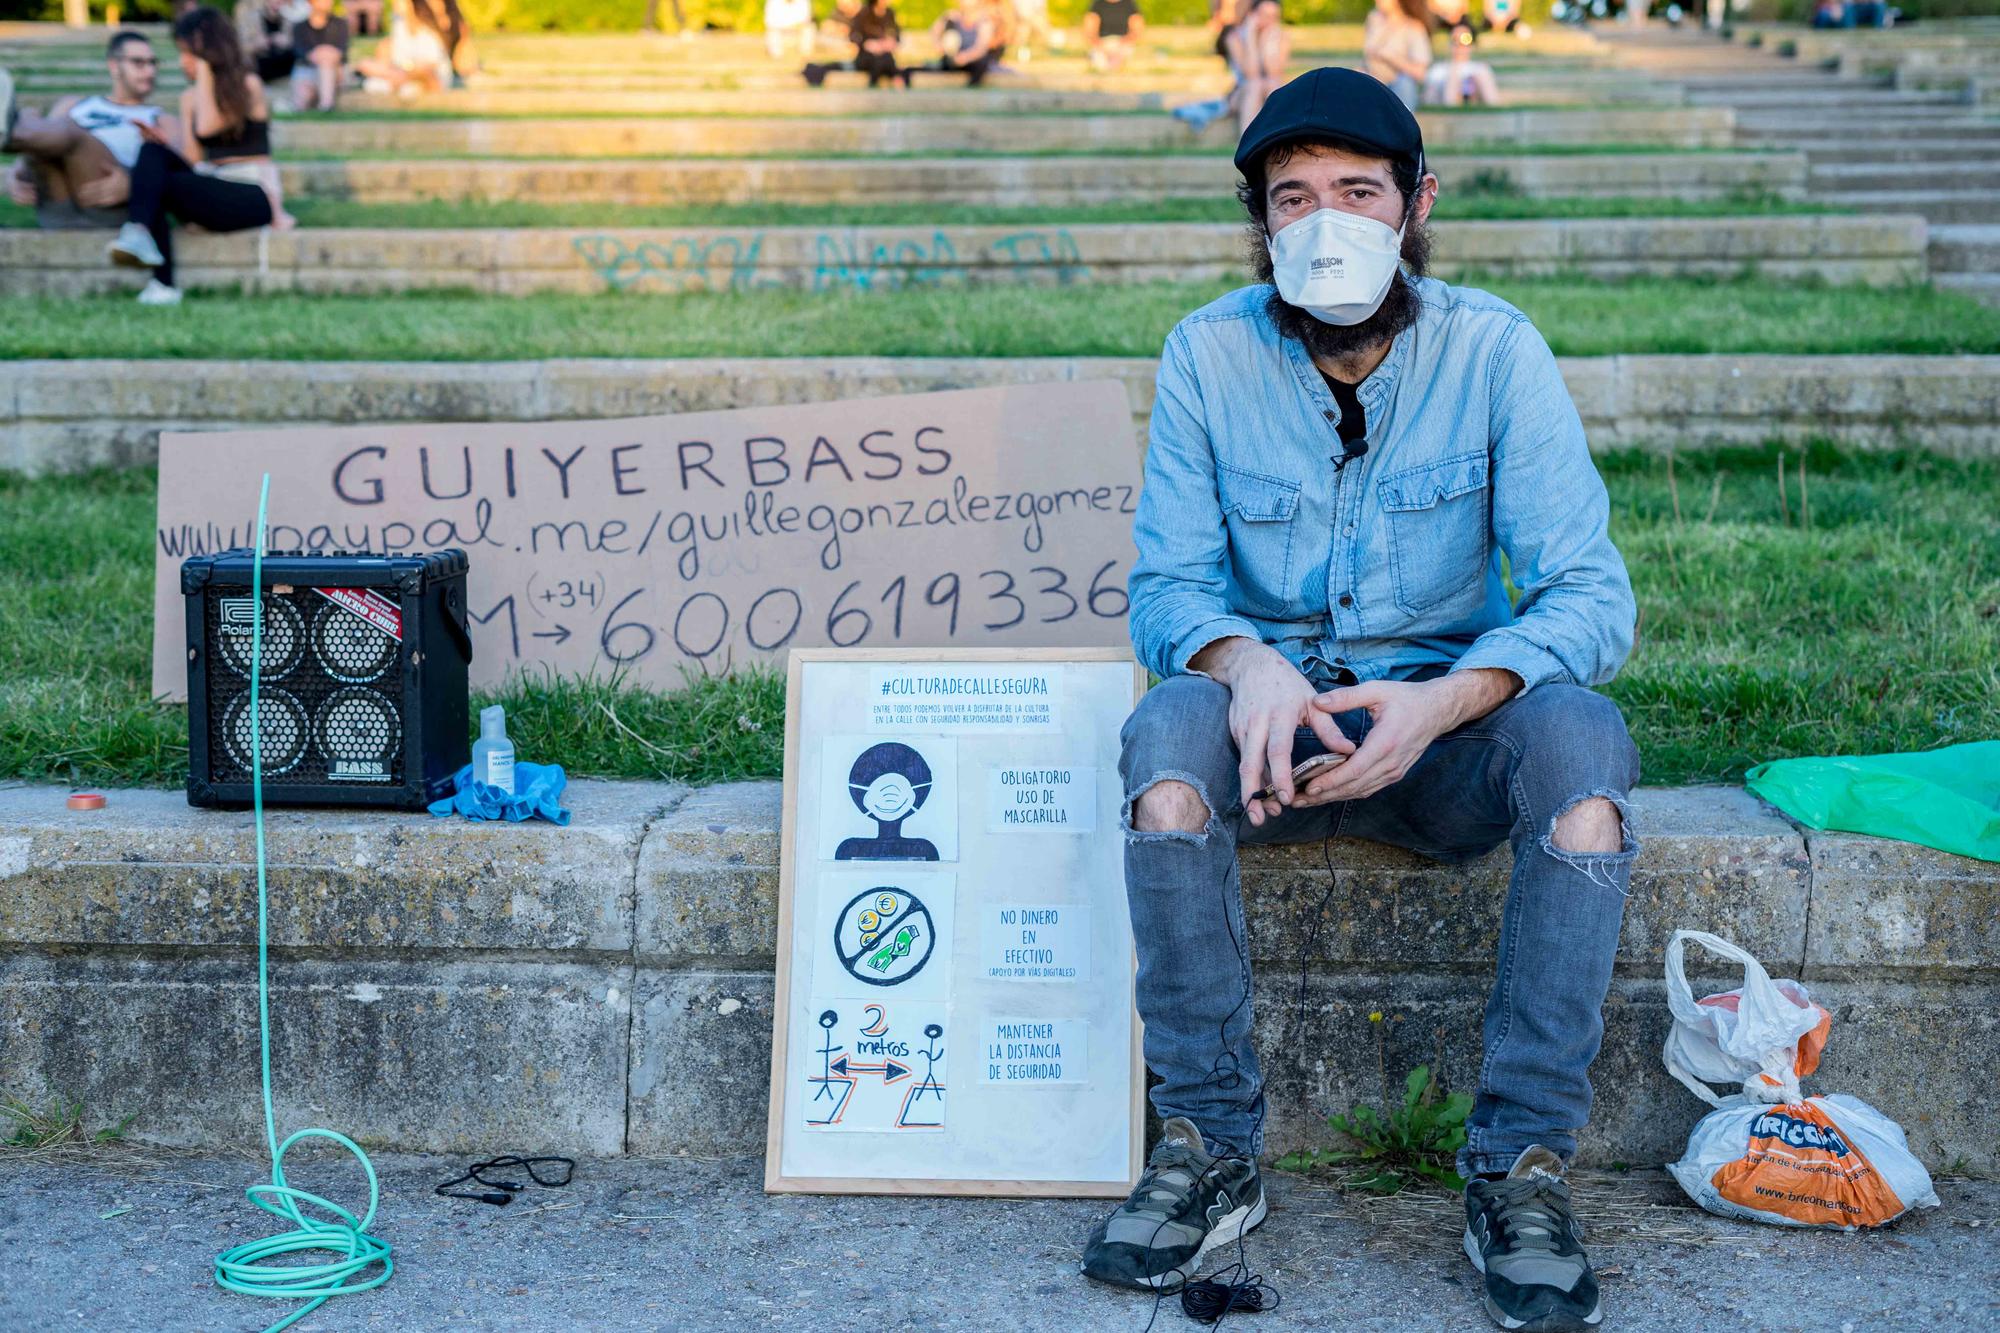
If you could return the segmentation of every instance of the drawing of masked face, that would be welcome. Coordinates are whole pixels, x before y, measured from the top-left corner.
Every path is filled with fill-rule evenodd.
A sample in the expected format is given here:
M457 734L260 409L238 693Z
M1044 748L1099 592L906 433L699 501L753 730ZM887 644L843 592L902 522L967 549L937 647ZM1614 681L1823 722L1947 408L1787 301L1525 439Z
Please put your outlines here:
M883 823L898 823L916 810L928 792L930 783L916 784L902 773L890 772L879 776L864 787L850 785L857 803L866 814Z

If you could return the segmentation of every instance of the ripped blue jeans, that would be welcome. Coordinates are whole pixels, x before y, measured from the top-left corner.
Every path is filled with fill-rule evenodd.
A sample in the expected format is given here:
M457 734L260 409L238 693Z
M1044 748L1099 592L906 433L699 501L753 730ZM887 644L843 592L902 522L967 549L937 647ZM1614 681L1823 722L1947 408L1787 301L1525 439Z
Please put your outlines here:
M1148 693L1122 729L1127 889L1138 957L1137 1004L1145 1026L1145 1057L1160 1082L1150 1094L1161 1117L1184 1116L1201 1129L1211 1151L1261 1154L1262 1084L1252 1038L1249 950L1237 868L1238 845L1357 837L1398 845L1445 863L1474 859L1508 840L1515 862L1502 916L1496 979L1484 1011L1483 1052L1460 1173L1505 1171L1524 1148L1538 1143L1568 1159L1593 1101L1588 1072L1601 1044L1603 1015L1636 845L1626 798L1639 776L1637 755L1616 704L1594 691L1567 684L1543 684L1433 742L1402 780L1365 799L1297 810L1253 828L1241 808L1237 751L1227 728L1228 690L1205 676L1169 677ZM1145 789L1169 779L1193 786L1212 814L1203 833L1133 831L1132 806ZM1623 816L1623 849L1613 853L1568 853L1551 841L1556 818L1593 795L1611 799ZM1357 743L1365 737L1370 715L1356 711L1335 719ZM1302 940L1270 943L1276 957L1305 948Z

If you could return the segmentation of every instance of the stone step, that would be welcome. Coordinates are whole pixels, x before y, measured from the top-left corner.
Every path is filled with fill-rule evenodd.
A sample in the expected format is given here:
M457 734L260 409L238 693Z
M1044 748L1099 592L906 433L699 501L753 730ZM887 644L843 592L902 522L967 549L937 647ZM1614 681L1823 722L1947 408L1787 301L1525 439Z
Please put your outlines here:
M1748 105L1735 105L1737 123L1773 133L1795 132L1810 134L1830 129L1865 135L1877 125L1895 134L1907 135L1946 127L1992 125L1995 119L1965 102L1934 106L1861 108L1771 108Z
M1940 145L1890 141L1882 145L1863 148L1848 145L1826 148L1809 145L1802 146L1812 166L1878 164L1892 166L1918 164L1929 166L1936 179L1948 179L1962 166L1988 167L2000 162L2000 139L1974 139L1958 145Z
M646 93L607 93L588 87L536 94L487 92L476 87L444 93L424 100L425 123L443 125L458 117L542 117L586 114L655 117L758 115L802 117L876 115L996 117L1014 115L1162 113L1193 98L1192 93L1073 91L1015 88L876 90L856 87L765 89L751 93L727 90L677 90ZM342 99L342 109L357 112L403 112L409 105L392 98L359 93ZM335 120L333 124L358 125L369 123L365 118ZM279 123L284 126L309 118L282 116Z
M1815 69L1795 69L1779 66L1758 71L1750 81L1758 89L1802 88L1811 89L1837 88L1845 91L1868 92L1884 90L1891 86L1886 76L1843 76L1831 71ZM1719 76L1697 75L1680 79L1684 87L1706 91L1733 91L1742 89L1747 81L1739 76Z
M1610 59L1621 67L1689 71L1720 71L1753 76L1767 69L1780 67L1774 58L1764 53L1718 45L1690 45L1665 48L1623 43L1614 39L1605 43Z
M1877 63L1973 54L1994 49L1992 41L1967 33L1923 36L1915 32L1894 35L1878 31L1856 33L1827 32L1795 32L1788 34L1772 34L1765 44L1768 49L1788 45L1795 53L1791 58L1803 61L1838 61L1853 60Z
M278 811L267 815L279 1112L289 1122L331 1123L371 1146L448 1152L560 1142L576 1153L718 1156L762 1147L773 1002L780 786L765 781L699 789L578 781L567 792L571 825L471 825L419 815ZM1847 1091L1900 1120L1928 1159L1963 1155L1976 1172L2000 1169L1984 1097L2000 1022L2000 867L1894 842L1801 830L1738 789L1639 789L1631 807L1642 845L1626 908L1584 1161L1658 1163L1676 1157L1701 1109L1661 1068L1663 947L1674 928L1710 929L1752 951L1775 975L1801 978L1835 1018L1815 1090ZM107 1116L134 1115L137 1136L194 1148L255 1138L255 874L249 815L188 809L178 792L112 791L105 811L82 818L63 808L64 790L25 786L0 796L0 1067L37 1088L45 1081ZM1382 1072L1430 1062L1452 1087L1471 1084L1511 856L1504 848L1468 865L1442 866L1385 846L1345 839L1330 846L1331 879L1318 846L1245 850L1242 879L1270 1104L1270 1152L1323 1141L1325 1111L1381 1096ZM1701 991L1739 984L1697 954L1690 968Z
M1831 126L1808 133L1791 130L1738 128L1739 146L1772 149L1798 148L1812 155L1828 155L1834 160L1865 161L1895 158L1948 160L1953 154L1990 152L2000 144L2000 123L1967 120L1926 125L1886 123L1873 133L1849 126Z
M1794 84L1749 78L1733 86L1715 85L1708 91L1752 100L1763 99L1781 105L1789 101L1813 103L1828 115L1859 115L1866 109L1904 105L1913 109L1934 111L1963 103L1963 99L1932 90L1904 90L1877 76L1849 78L1828 74Z
M868 92L865 77L849 71L831 71L824 88L808 89L796 71L772 71L733 78L697 71L645 80L582 80L567 77L516 81L478 79L467 89L426 96L416 103L354 91L343 95L341 106L355 110L459 109L481 113L665 112L684 99L704 102L723 112L777 110L770 99ZM1226 94L1231 81L1218 61L1214 66L1182 76L1073 76L1050 74L995 75L975 91L954 75L918 73L911 94L885 88L875 91L885 109L922 113L925 99L975 100L1028 96L1135 100L1151 105L1171 105ZM1501 88L1510 103L1523 106L1623 104L1674 105L1685 100L1678 86L1631 77L1583 78L1527 70L1497 72ZM18 88L28 105L35 106L66 95L101 91L102 72L35 73L22 77ZM175 76L162 76L159 96L166 99L186 86Z
M1918 189L1946 182L1956 191L1984 190L1994 201L1995 216L2000 216L2000 162L1985 160L1962 160L1954 167L1942 170L1937 163L1924 161L1860 162L1814 161L1809 168L1809 182L1813 193L1832 192L1887 191L1901 188Z
M12 363L0 407L0 467L32 473L151 465L161 430L223 430L275 425L577 420L840 400L956 388L1087 379L1122 380L1142 440L1158 368L1155 358L961 358L840 357L649 360L594 359L485 362L25 360ZM2000 356L1816 356L1788 355L1637 355L1557 359L1593 446L1755 444L1771 440L1825 439L1864 448L1904 446L1969 457L2000 457Z
M1963 224L1932 227L1929 234L1929 255L1931 264L1940 271L2000 273L2000 221L1981 224Z
M305 117L285 120L277 130L277 152L301 151L321 154L386 153L547 156L581 159L611 156L725 156L793 153L854 154L1074 151L1110 152L1185 151L1195 146L1228 150L1236 139L1235 123L1221 120L1199 135L1165 114L1154 116L982 116L753 117L533 120L333 120ZM1733 143L1733 116L1726 108L1689 109L1669 118L1640 109L1544 110L1425 116L1425 147L1595 144L1664 145L1685 148L1728 147Z
M1851 144L1860 152L1873 142L1914 140L1943 147L1967 138L1990 138L2000 134L2000 119L1986 116L1934 113L1903 115L1816 116L1804 121L1792 116L1775 117L1759 112L1736 112L1739 138L1761 137L1790 142L1836 141Z
M1796 108L1802 116L1828 109L1846 112L1891 114L1964 106L1964 97L1949 91L1928 92L1884 90L1859 91L1836 87L1819 90L1778 88L1765 91L1751 82L1738 89L1707 91L1688 88L1686 95L1689 105L1729 105L1745 111L1754 110Z
M1244 276L1241 224L1156 223L1030 227L946 226L607 230L585 229L310 229L270 234L194 235L177 245L177 280L183 288L233 287L262 292L359 293L443 287L514 296L538 291L605 292L746 291L774 286L823 291L1031 282L1057 284L1213 279ZM1893 285L1925 280L1926 224L1915 216L1747 215L1742 217L1542 219L1455 222L1438 232L1432 270L1439 275L1577 272L1610 279L1640 274L1725 276L1753 266L1768 276ZM102 233L0 230L0 294L54 296L134 290L147 275L107 265Z
M1237 178L1228 157L1216 155L1099 156L1082 163L1075 158L675 159L584 162L441 159L429 161L296 161L280 163L286 195L374 202L442 200L523 200L657 204L780 202L819 205L847 202L1027 206L1123 201L1134 197L1212 197L1233 190ZM1550 155L1438 154L1433 164L1448 186L1507 190L1535 197L1592 193L1714 199L1749 190L1797 198L1805 186L1805 160L1798 154L1727 152Z
M2000 199L1992 189L1816 189L1812 195L1816 202L1866 213L1891 210L1920 213L1934 225L1990 222L2000 210Z
M1992 272L1973 273L1941 273L1936 276L1937 285L1973 298L1985 304L2000 306L2000 275Z
M733 68L698 66L589 73L564 67L482 72L471 80L474 87L494 92L523 93L562 91L581 86L615 92L665 92L692 88L735 89L747 95L764 90L804 87L803 60ZM1129 66L1115 73L1097 73L1080 63L1065 65L1037 62L1026 66L1002 65L990 73L981 87L1087 90L1185 92L1221 81L1226 88L1229 74L1220 60L1212 57L1168 66ZM1621 77L1616 71L1584 69L1566 72L1535 63L1493 68L1503 92L1515 93L1517 87L1576 87L1593 91L1617 86ZM907 66L915 89L963 89L968 85L962 73L937 68L932 57ZM868 76L849 68L826 69L827 86L864 86ZM821 52L819 59L829 66L845 64L852 49ZM1315 63L1359 66L1358 51Z
M425 98L424 111L465 115L699 115L706 114L842 115L872 112L922 114L1163 110L1226 91L1226 78L1154 90L1057 89L986 85L976 91L954 86L917 87L912 91L868 90L857 76L834 76L825 88L777 87L745 91L688 88L645 92L612 92L585 86L532 92L499 92L475 87ZM1517 84L1510 81L1506 90L1512 99L1523 104L1603 104L1669 106L1681 103L1678 87L1630 78L1615 87L1588 88L1563 80ZM343 98L342 106L351 110L398 111L409 106L392 98L361 94Z

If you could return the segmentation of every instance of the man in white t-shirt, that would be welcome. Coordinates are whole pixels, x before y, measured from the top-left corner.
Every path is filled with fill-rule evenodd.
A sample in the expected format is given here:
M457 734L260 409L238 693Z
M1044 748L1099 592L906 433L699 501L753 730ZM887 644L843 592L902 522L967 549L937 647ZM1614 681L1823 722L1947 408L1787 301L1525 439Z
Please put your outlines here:
M48 228L117 227L125 221L124 206L129 195L130 173L143 142L139 126L150 126L176 147L183 137L178 118L147 102L157 82L157 55L146 36L126 29L113 35L106 48L110 93L63 97L40 116L15 106L11 78L0 70L0 150L20 153L7 179L8 195L18 205L35 208L39 224Z
M788 42L802 56L811 58L816 32L814 24L811 0L767 0L764 7L765 37L768 54L774 59L784 58Z

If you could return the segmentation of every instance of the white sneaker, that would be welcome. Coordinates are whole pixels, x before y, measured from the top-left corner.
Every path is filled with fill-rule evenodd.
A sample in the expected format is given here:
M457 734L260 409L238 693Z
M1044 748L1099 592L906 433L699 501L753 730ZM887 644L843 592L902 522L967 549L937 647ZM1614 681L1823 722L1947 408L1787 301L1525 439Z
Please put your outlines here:
M146 227L136 222L128 222L122 225L117 235L108 247L111 261L115 264L131 267L150 268L162 265L165 261L153 237Z
M154 278L138 295L137 300L139 304L150 306L175 306L182 302L182 292L177 288L165 284Z

